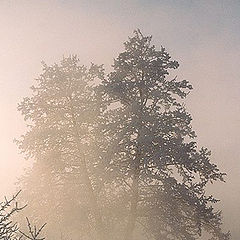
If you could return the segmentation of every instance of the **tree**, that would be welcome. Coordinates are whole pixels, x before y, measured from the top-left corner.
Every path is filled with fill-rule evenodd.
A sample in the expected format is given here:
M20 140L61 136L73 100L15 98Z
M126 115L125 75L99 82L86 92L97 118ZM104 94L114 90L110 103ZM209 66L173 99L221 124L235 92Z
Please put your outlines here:
M18 233L19 233L19 228L18 224L13 222L11 218L12 218L14 214L22 210L25 206L19 207L19 206L16 199L20 192L20 190L18 193L14 195L9 199L6 198L6 196L4 201L0 203L0 239L9 240L14 240L12 239L18 240L20 237Z
M29 235L28 235L24 232L23 232L19 229L19 225L18 223L13 221L13 217L15 213L18 213L23 210L26 206L26 205L20 207L17 201L17 197L18 197L21 191L19 191L9 199L6 196L4 201L0 202L0 239L3 240L19 240L23 239L38 240L43 240L46 238L40 238L40 235L42 231L46 224L44 224L39 228L38 229L35 225L34 227L27 218L28 227Z
M191 84L185 80L169 79L169 70L178 68L179 64L171 58L164 48L157 50L151 43L151 37L145 37L138 29L130 39L124 43L125 49L114 61L113 70L104 81L101 88L105 95L105 101L109 106L105 112L105 120L102 133L104 137L104 147L102 151L102 158L107 160L109 174L113 178L108 182L118 185L123 195L131 197L125 199L126 212L121 221L124 225L122 235L124 240L137 239L136 228L153 239L197 239L204 229L212 234L212 239L228 239L229 235L221 232L221 213L213 210L212 203L218 202L212 195L208 196L205 191L207 183L211 183L218 180L223 181L224 174L220 172L216 165L210 162L210 151L205 148L198 149L194 139L196 135L191 126L191 117L184 107L183 100L192 88Z
M178 68L178 63L172 59L163 47L158 51L151 43L151 37L146 37L138 30L125 44L125 50L115 59L112 72L105 77L102 66L92 64L90 68L80 66L76 56L65 58L58 64L51 66L43 65L43 72L37 80L36 86L32 87L33 95L23 100L19 107L29 125L29 131L18 141L19 147L26 156L34 160L32 169L21 179L24 197L29 201L29 208L34 216L47 222L54 236L63 230L70 238L103 240L108 239L130 240L137 239L165 239L190 240L199 238L203 230L209 232L213 239L228 239L230 235L221 232L221 213L214 210L213 205L217 200L206 194L206 185L218 180L223 181L224 174L220 172L216 165L210 162L210 151L205 148L198 148L195 139L196 135L191 126L191 115L186 111L183 102L192 87L188 81L169 78L170 71Z
M94 158L94 149L92 129L95 121L99 113L98 101L95 101L93 93L93 81L102 77L102 67L92 64L88 70L85 66L79 66L79 61L75 55L64 59L58 64L51 66L43 63L43 72L37 80L37 84L32 87L33 93L32 97L26 97L19 105L18 110L21 111L28 123L28 131L18 142L19 147L28 159L33 159L33 167L22 178L20 182L20 186L23 190L23 196L28 203L30 212L26 215L36 218L40 221L47 221L52 232L47 235L50 237L55 237L57 232L59 233L63 231L71 238L73 233L78 236L80 231L83 240L85 235L92 235L94 231L100 236L103 234L102 229L102 219L99 212L99 208L94 189L98 187L98 181L95 181L94 174L98 173L97 163Z

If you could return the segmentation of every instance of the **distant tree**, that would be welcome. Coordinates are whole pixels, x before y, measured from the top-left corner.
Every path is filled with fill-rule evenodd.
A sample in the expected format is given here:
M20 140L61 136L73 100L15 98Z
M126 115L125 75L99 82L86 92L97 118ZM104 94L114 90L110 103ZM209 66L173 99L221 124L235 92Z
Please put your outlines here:
M183 101L192 88L188 81L169 77L170 70L178 68L178 63L171 58L164 48L157 50L151 43L151 36L144 37L140 31L135 31L133 36L125 43L125 51L115 59L112 72L105 78L102 67L92 64L89 69L80 65L76 56L65 58L58 64L50 66L43 64L43 72L37 80L37 84L32 87L33 95L24 99L18 108L28 123L28 131L18 142L19 147L26 157L33 160L33 166L20 180L24 198L28 201L29 216L48 223L48 229L52 231L48 236L55 237L63 231L69 238L99 240L111 239L118 240L148 239L157 240L163 239L190 240L198 239L203 230L209 232L213 239L227 240L230 235L221 232L221 213L214 210L212 204L218 201L205 193L207 184L218 180L223 181L224 174L220 172L216 165L210 162L210 151L205 148L198 148L194 139L196 135L191 126L191 117L184 107Z
M76 56L71 56L63 59L60 63L49 67L43 62L43 72L37 80L37 84L32 87L33 95L24 99L19 105L18 109L21 111L28 123L28 131L18 142L19 147L26 157L33 160L33 167L20 179L20 187L23 191L22 196L28 203L28 213L24 212L24 214L40 221L48 221L49 237L56 237L56 233L65 232L71 239L73 234L78 237L81 232L82 239L89 238L95 231L100 236L103 234L102 229L102 220L99 210L95 189L98 188L99 181L94 178L98 171L97 163L94 157L94 147L92 130L100 110L93 91L93 81L103 77L102 67L92 64L88 70L85 66L79 65L79 61Z
M204 230L212 234L212 239L229 239L229 234L221 233L221 214L213 209L212 204L218 201L212 195L208 196L206 192L206 185L218 180L223 181L224 174L220 172L216 165L210 162L210 151L205 148L198 149L195 141L193 140L196 136L191 126L191 117L184 107L183 101L193 86L187 81L168 77L170 69L177 69L179 64L171 58L163 47L159 51L152 45L150 36L143 36L139 30L134 32L134 36L124 43L125 49L114 61L113 70L100 88L105 94L104 102L109 104L105 113L105 121L103 126L102 137L105 141L102 145L102 159L109 159L106 161L109 177L109 181L114 187L118 186L118 196L122 196L122 201L124 211L117 223L122 225L120 239L128 240L139 239L139 232L146 235L149 239L189 239L197 239Z

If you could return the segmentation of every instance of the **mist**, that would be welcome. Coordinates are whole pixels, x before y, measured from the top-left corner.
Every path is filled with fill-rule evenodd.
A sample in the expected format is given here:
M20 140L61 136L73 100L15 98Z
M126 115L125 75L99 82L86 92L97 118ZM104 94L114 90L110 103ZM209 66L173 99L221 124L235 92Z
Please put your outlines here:
M180 65L179 69L174 72L178 79L187 79L193 85L193 89L186 99L186 107L193 117L192 125L197 134L198 144L208 147L212 152L211 160L218 165L221 171L226 172L226 183L217 183L209 187L210 191L214 193L215 197L221 200L216 207L223 210L224 229L231 231L232 239L237 239L239 232L239 226L238 222L240 210L239 203L240 198L239 181L240 166L239 159L239 148L240 110L239 106L240 98L239 92L240 88L238 63L240 56L240 46L239 17L240 5L238 1L186 1L157 1L153 0L145 1L106 1L25 1L0 1L0 74L0 105L1 109L0 128L0 165L1 197L15 193L15 183L27 167L31 165L31 161L25 161L13 140L26 132L26 125L21 115L17 110L17 105L23 98L31 94L30 87L42 71L41 60L50 65L72 54L77 54L82 64L88 65L92 62L103 65L107 72L111 71L114 58L123 50L123 44L132 33L134 29L140 29L146 35L152 35L154 44L158 49L162 45Z

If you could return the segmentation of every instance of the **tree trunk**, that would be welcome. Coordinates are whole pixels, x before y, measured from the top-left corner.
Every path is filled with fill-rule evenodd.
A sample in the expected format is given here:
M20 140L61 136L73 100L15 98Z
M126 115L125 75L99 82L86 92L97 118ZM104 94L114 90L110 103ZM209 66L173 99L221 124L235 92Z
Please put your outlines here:
M132 197L130 205L130 213L128 219L127 225L125 233L124 240L129 240L132 238L133 232L135 228L135 225L137 217L137 208L139 191L138 188L139 171L139 167L134 174L132 188Z
M140 173L141 155L141 147L139 143L140 142L138 142L136 154L133 171L132 195L132 198L130 204L130 213L128 219L127 225L124 237L124 240L131 240L132 238L136 223L137 217L137 209L139 194L139 177ZM141 104L140 102L141 105L139 113L139 119L140 125L138 129L138 135L137 140L141 135L141 133L143 124L142 119L142 115L144 103L144 99L142 90L139 86L139 93ZM144 76L142 72L142 82Z
M80 136L78 130L76 117L75 116L71 99L71 97L69 101L70 103L71 112L72 118L72 122L74 126L75 130L76 143L78 148L78 150L83 156L80 161L81 167L83 170L84 175L84 179L87 190L89 197L89 201L93 212L93 216L95 220L96 227L96 231L98 235L99 240L107 240L106 235L102 218L101 213L99 209L96 196L94 192L94 190L88 169L85 157L85 154L80 151L81 147L79 142Z
M98 205L96 196L95 195L93 187L90 179L89 176L85 160L84 158L83 162L85 174L84 173L85 182L89 196L89 200L92 208L94 217L95 219L96 227L96 231L98 234L98 238L101 240L106 240L106 235L102 218Z

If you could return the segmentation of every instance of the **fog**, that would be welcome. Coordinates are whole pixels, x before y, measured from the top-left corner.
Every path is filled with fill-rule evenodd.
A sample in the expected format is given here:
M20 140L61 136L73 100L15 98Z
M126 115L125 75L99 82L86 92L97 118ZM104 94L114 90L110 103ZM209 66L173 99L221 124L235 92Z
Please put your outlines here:
M0 105L1 112L0 125L0 166L1 196L11 194L15 191L14 183L25 167L29 165L20 154L13 140L25 132L25 124L21 115L17 111L17 105L23 98L31 93L29 87L34 83L34 79L41 73L41 61L43 60L49 64L59 61L62 57L77 54L83 64L88 65L92 62L99 64L103 63L108 71L113 60L123 48L123 43L135 28L140 28L143 33L153 35L153 42L157 47L163 45L175 60L179 61L180 67L177 73L179 79L188 79L193 85L194 89L188 97L186 102L187 108L193 116L193 126L197 134L199 144L207 147L212 150L212 161L218 164L221 170L227 173L226 183L217 183L210 189L221 202L218 206L223 209L225 228L230 230L232 234L232 239L237 239L239 232L240 196L239 179L240 174L239 149L240 110L239 106L240 98L239 64L240 56L240 18L239 14L240 5L239 1L209 1L205 0L201 1L157 1L153 0L97 1L9 1L1 0L0 5Z

